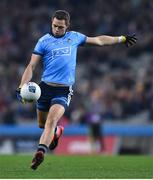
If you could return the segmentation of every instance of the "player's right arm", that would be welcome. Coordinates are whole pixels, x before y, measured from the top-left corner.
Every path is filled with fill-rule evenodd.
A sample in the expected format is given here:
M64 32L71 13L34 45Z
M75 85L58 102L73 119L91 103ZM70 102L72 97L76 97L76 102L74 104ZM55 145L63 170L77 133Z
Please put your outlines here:
M33 72L36 66L41 59L41 56L40 55L32 54L31 59L24 72L21 79L21 84L20 82L19 88L21 88L22 87L24 83L28 83L32 78L33 74Z
M40 55L32 54L31 59L24 72L22 76L20 85L19 86L16 90L16 94L17 98L21 103L25 104L27 102L21 97L20 92L21 88L25 82L26 83L27 83L32 79L33 73L34 70L39 61L40 61L41 57Z

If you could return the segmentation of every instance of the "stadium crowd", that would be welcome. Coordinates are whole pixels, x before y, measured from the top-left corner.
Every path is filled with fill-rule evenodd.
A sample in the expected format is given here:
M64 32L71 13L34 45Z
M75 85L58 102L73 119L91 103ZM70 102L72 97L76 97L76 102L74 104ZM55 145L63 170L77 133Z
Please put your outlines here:
M0 124L32 123L36 120L36 116L34 104L21 105L16 99L15 90L19 84L20 79L26 64L28 63L35 44L40 36L50 31L50 18L55 9L64 9L70 12L71 16L71 25L70 29L86 34L88 36L93 36L102 34L113 35L117 35L131 33L136 33L138 37L138 41L136 45L128 49L123 45L117 45L113 46L80 48L78 54L78 61L76 83L73 88L74 94L71 104L63 119L63 123L85 123L98 120L109 120L114 121L118 119L126 120L128 118L134 116L148 110L148 119L153 120L153 72L152 70L153 60L152 56L153 52L153 37L152 33L153 25L153 1L147 0L124 0L120 2L113 0L106 1L104 0L82 0L60 0L58 1L54 0L50 1L46 0L28 0L24 1L16 0L0 0L0 20L1 24L0 29L0 94ZM33 81L39 83L41 71L41 65L36 70L34 76Z

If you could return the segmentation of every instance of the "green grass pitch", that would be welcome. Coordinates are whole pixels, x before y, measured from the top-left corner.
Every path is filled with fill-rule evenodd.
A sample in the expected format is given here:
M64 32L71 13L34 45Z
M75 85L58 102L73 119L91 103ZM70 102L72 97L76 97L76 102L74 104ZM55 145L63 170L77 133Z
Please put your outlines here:
M35 172L29 168L30 162L31 164L32 155L0 155L0 179L7 178L11 179L12 178L18 179L18 178L22 179L26 178L27 179L47 179L45 178L52 179L70 179L85 179L83 178L92 179L98 178L101 179L109 179L107 178L114 179L114 178L121 179L126 179L124 178L133 179L142 179L153 178L153 156L111 156L93 155L83 156L85 155L77 156L56 156L50 154L45 157L45 160Z

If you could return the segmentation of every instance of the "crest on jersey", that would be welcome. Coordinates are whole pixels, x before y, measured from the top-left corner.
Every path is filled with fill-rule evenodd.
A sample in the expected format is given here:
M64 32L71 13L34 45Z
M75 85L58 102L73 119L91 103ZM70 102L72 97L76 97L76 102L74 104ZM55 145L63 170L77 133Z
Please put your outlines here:
M67 43L71 43L72 41L69 37L67 40Z

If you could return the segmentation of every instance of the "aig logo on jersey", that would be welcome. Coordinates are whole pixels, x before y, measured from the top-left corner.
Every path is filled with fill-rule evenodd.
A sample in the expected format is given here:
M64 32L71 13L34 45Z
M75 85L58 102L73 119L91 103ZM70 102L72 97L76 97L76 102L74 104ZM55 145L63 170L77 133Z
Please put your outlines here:
M62 47L64 48L53 49L52 52L52 58L54 58L58 56L63 56L72 54L71 53L71 47Z

